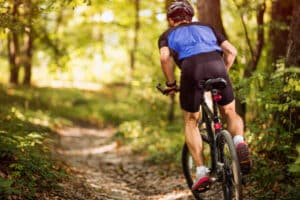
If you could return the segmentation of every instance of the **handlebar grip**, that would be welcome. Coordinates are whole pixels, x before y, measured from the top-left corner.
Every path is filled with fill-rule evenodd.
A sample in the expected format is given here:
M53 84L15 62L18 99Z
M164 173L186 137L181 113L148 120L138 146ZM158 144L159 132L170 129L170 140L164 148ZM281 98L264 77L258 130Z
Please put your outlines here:
M166 92L162 87L160 83L158 84L157 84L156 88L163 94L164 94L165 96Z
M156 87L162 94L166 95L171 91L175 90L177 92L180 90L178 88L174 89L165 89L161 86L160 82L159 85L158 83Z

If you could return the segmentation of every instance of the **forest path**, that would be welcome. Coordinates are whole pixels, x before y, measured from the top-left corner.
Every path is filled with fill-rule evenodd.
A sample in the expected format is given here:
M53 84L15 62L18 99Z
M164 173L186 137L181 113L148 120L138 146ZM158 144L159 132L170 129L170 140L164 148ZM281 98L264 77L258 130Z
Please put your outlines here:
M113 136L116 131L112 128L101 129L78 127L67 127L58 130L57 145L56 151L61 159L68 167L71 173L74 177L71 181L68 179L61 184L63 189L55 192L52 196L48 194L42 199L85 200L182 200L187 200L194 199L186 184L182 171L169 165L156 165L147 163L141 155L133 154L128 146L122 145L118 142L113 140ZM210 190L202 194L202 198L206 200L223 200L222 189L213 187ZM249 189L243 188L244 200L251 200L251 193Z
M117 141L113 141L112 137L115 132L113 128L100 129L77 127L69 127L58 130L59 136L57 140L58 146L56 150L62 159L69 167L75 178L71 183L67 181L62 184L64 191L60 192L58 199L71 199L75 200L98 199L104 200L109 199L115 200L154 199L168 200L183 199L193 199L191 194L186 185L182 172L167 166L151 165L145 162L143 157L133 154L129 148L123 145L119 145Z

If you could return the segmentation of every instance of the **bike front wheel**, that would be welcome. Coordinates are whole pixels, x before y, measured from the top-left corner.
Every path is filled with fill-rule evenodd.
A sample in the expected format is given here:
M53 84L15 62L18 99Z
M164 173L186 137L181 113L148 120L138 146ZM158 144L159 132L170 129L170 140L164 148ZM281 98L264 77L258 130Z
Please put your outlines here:
M240 168L238 159L235 146L234 145L232 138L228 131L224 130L222 130L218 135L217 139L218 151L218 159L222 167L222 174L223 178L222 185L224 197L225 200L242 200L242 182Z

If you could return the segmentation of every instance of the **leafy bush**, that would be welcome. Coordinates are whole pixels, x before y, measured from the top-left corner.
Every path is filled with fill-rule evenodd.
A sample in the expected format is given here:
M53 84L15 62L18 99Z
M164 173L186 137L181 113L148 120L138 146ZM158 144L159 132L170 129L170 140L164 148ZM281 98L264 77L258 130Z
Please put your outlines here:
M0 169L0 199L7 199L11 198L18 199L31 199L35 198L36 193L57 186L59 179L63 176L63 172L56 166L49 151L50 142L48 134L52 131L47 127L32 123L39 118L35 118L30 110L25 110L22 101L27 102L23 97L13 96L8 95L6 90L0 90L0 96L1 105L5 105L0 107L0 158L1 162Z
M291 199L290 196L299 197L300 193L294 189L299 183L299 149L297 153L296 147L299 146L299 137L300 91L299 70L295 68L290 68L284 70L280 69L271 75L260 72L255 73L251 78L240 82L240 86L239 96L244 97L243 101L247 103L248 109L252 110L251 116L248 116L249 121L247 125L250 133L248 136L252 149L256 156L254 158L255 168L251 178L253 181L258 182L257 189L263 193L262 198L283 199ZM266 193L263 191L271 191Z
M43 141L45 136L41 133L33 132L26 134L19 133L13 134L3 131L0 132L0 160L2 160L0 169L1 173L0 186L1 199L9 195L15 195L26 198L33 198L38 189L52 188L57 183L60 173L56 171L55 166L52 160L49 156L48 151L43 145Z

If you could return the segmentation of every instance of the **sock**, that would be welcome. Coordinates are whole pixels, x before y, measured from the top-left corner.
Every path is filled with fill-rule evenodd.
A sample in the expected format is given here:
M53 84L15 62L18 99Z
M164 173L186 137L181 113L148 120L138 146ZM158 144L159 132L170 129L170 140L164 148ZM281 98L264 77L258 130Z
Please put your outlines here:
M239 143L244 142L244 140L243 136L239 135L237 135L233 137L233 141L236 147Z
M208 171L207 167L203 166L198 166L196 169L196 175L199 177L205 176L207 173L207 169Z

